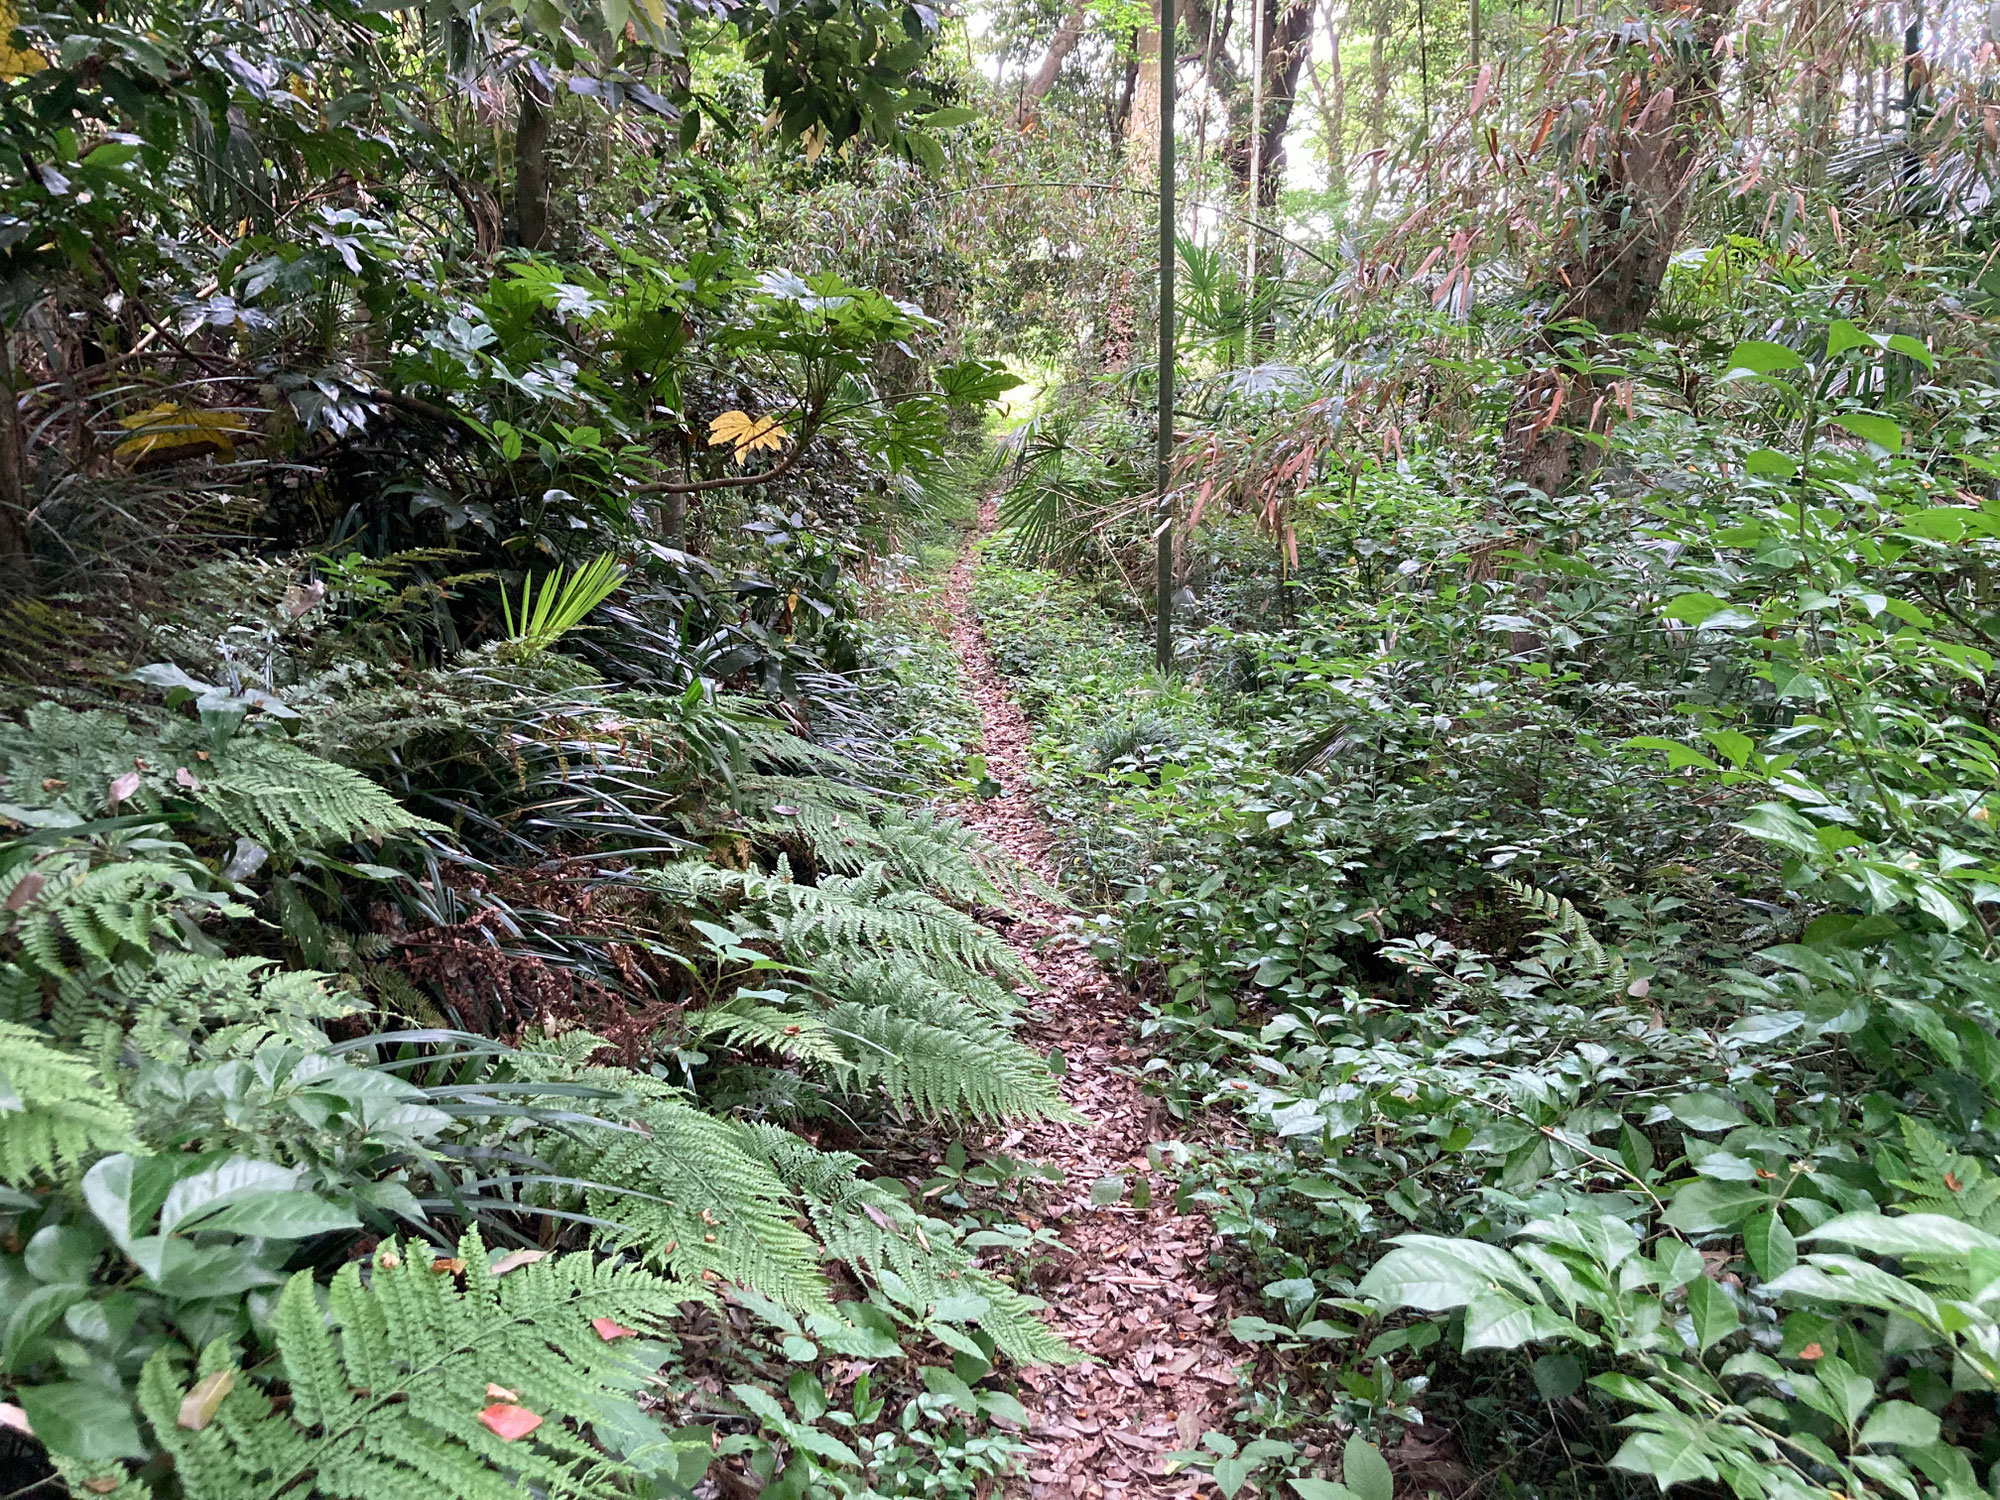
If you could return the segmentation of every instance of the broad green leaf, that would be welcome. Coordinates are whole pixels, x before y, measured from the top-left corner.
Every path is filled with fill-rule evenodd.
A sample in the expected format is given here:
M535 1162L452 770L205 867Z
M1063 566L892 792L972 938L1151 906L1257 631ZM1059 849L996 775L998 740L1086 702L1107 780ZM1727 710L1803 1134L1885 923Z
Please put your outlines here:
M1708 756L1677 741L1655 736L1635 736L1623 742L1625 748L1662 750L1666 753L1668 770L1674 770L1689 766L1718 772L1722 768Z
M1533 1376L1538 1393L1544 1401L1551 1402L1567 1398L1582 1387L1582 1366L1575 1356L1566 1354L1550 1354L1538 1357L1533 1367Z
M1835 359L1852 348L1861 347L1874 347L1874 341L1849 320L1838 319L1829 327L1827 355L1828 359Z
M1342 1481L1358 1500L1393 1500L1393 1480L1388 1464L1376 1447L1356 1433L1348 1438L1343 1448L1342 1465Z
M928 129L936 130L947 129L973 122L980 118L978 111L962 106L950 106L927 114L919 118L918 123Z
M1792 349L1763 340L1745 340L1737 344L1729 356L1722 379L1729 380L1746 375L1767 375L1775 371L1804 368L1805 361Z
M1847 413L1830 419L1831 423L1891 453L1898 453L1902 450L1903 434L1899 426L1888 418L1868 413Z
M235 1156L183 1177L174 1184L161 1207L158 1228L162 1234L174 1233L184 1220L190 1220L242 1198L267 1192L293 1189L300 1175L296 1170L265 1161Z
M1893 334L1887 339L1885 346L1887 350L1909 357L1924 366L1927 370L1935 368L1935 357L1930 349L1919 340L1909 334Z
M1706 1276L1698 1276L1690 1283L1687 1295L1688 1307L1700 1349L1705 1352L1716 1343L1734 1333L1740 1325L1740 1317L1728 1293L1718 1283Z
M1743 1126L1747 1122L1740 1109L1734 1104L1718 1095L1709 1092L1677 1096L1668 1106L1675 1118L1690 1129L1702 1133L1726 1131Z
M1744 455L1744 466L1749 473L1760 476L1790 478L1796 475L1798 467L1796 460L1776 450L1768 448L1758 448Z
M83 1460L100 1461L147 1458L149 1450L141 1435L125 1394L91 1381L69 1381L16 1389L15 1397L24 1409L34 1433L52 1452Z
M1466 1305L1464 1321L1463 1350L1467 1352L1483 1348L1512 1349L1538 1336L1537 1313L1553 1317L1547 1308L1527 1303L1503 1291L1493 1290L1480 1293Z
M1819 858L1825 851L1814 825L1787 805L1775 802L1759 804L1732 826L1812 858Z
M1729 607L1726 602L1712 594L1703 592L1690 592L1678 595L1662 606L1661 613L1668 618L1696 625Z
M1636 1176L1645 1177L1652 1169L1654 1162L1654 1151L1650 1140L1628 1123L1620 1126L1619 1154L1622 1164Z
M1855 1212L1838 1216L1801 1236L1805 1240L1827 1239L1885 1255L1942 1260L1961 1258L1977 1251L2000 1251L2000 1239L1964 1222L1938 1214L1913 1214L1892 1218L1871 1212Z
M361 1222L351 1210L304 1191L280 1190L239 1194L214 1212L200 1211L181 1222L180 1232L224 1232L242 1236L281 1239L303 1239L341 1229L359 1228Z
M1940 1419L1930 1411L1906 1401L1890 1399L1871 1410L1858 1436L1862 1444L1893 1444L1912 1447L1923 1447L1937 1441L1940 1431Z
M1350 1489L1341 1482L1309 1477L1293 1477L1287 1481L1300 1500L1357 1500Z
M1784 1274L1797 1264L1797 1247L1794 1237L1777 1212L1769 1211L1755 1215L1744 1227L1746 1251L1759 1276L1768 1281Z
M1610 1461L1612 1467L1653 1477L1663 1492L1673 1485L1692 1481L1717 1479L1719 1473L1699 1439L1692 1432L1669 1434L1641 1431L1629 1437Z
M1460 1308L1484 1291L1507 1285L1527 1296L1536 1296L1535 1284L1509 1253L1482 1242L1413 1235L1398 1237L1398 1246L1371 1269L1357 1289L1359 1295L1388 1307L1413 1307L1430 1312Z
M1677 1191L1661 1221L1668 1226L1690 1234L1706 1234L1735 1228L1754 1211L1768 1204L1770 1195L1759 1185L1701 1178Z

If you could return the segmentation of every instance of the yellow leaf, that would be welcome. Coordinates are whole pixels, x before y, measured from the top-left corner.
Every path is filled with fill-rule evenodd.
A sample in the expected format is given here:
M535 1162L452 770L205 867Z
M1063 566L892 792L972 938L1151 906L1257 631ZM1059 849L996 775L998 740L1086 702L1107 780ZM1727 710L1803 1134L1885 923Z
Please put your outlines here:
M115 446L114 453L118 458L135 459L160 450L170 450L210 442L225 462L233 460L235 441L252 431L242 418L232 413L200 410L172 402L164 402L121 420L119 425L135 434Z
M664 0L634 0L635 7L650 23L656 33L664 32L666 24Z
M0 79L13 79L39 72L48 66L47 59L32 48L17 49L12 43L12 37L19 24L18 8L13 0L0 0Z
M752 418L739 409L723 412L711 421L709 442L711 446L733 445L735 461L740 465L754 452L760 449L779 450L788 434L772 417Z
M234 1368L225 1368L209 1375L196 1384L185 1396L179 1410L177 1420L179 1427L199 1431L207 1426L235 1384L236 1372Z

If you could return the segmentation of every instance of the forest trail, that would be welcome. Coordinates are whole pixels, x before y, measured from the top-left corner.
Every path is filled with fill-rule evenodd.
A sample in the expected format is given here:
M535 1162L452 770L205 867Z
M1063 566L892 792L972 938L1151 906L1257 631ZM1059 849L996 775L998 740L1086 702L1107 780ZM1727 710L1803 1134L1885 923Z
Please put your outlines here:
M1206 1217L1174 1213L1172 1176L1149 1170L1146 1146L1173 1138L1173 1122L1139 1087L1129 1070L1143 1056L1132 1044L1130 1021L1139 1001L1095 961L1082 937L1054 906L1023 893L1004 935L1047 988L1023 1037L1041 1051L1058 1050L1066 1065L1061 1092L1087 1123L1048 1123L1027 1130L1013 1150L1061 1169L1065 1179L1032 1222L1048 1224L1069 1248L1034 1290L1048 1301L1051 1326L1097 1362L1024 1372L1035 1452L1015 1493L1038 1499L1194 1496L1209 1481L1199 1472L1166 1477L1164 1454L1193 1444L1205 1429L1222 1426L1245 1354L1226 1331L1234 1309L1229 1288L1206 1286L1203 1271L1220 1245ZM1049 829L1027 792L1031 728L998 676L969 603L976 536L968 541L948 579L949 633L981 716L984 756L1001 793L964 809L966 821L1053 887L1059 882ZM1127 1192L1113 1205L1093 1206L1092 1186L1109 1177L1123 1178ZM990 499L981 510L978 537L991 531L996 507ZM1146 1182L1151 1202L1133 1207L1134 1188Z

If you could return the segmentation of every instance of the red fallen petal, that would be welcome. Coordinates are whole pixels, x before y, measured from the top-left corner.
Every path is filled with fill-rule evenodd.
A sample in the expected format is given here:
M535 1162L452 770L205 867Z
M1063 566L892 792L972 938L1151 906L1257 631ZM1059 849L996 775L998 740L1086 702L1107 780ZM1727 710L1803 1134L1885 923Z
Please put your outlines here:
M514 1441L530 1434L543 1423L543 1417L518 1405L506 1403L496 1403L479 1412L479 1421L503 1440Z
M637 1336L637 1330L622 1326L609 1317L599 1317L592 1320L592 1326L600 1338L607 1342L620 1338Z

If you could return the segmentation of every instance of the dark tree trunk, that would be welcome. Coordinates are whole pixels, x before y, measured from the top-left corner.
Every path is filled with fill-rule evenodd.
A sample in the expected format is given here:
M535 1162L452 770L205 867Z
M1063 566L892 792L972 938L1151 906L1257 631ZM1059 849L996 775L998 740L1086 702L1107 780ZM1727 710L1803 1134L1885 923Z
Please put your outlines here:
M1127 61L1121 90L1110 124L1110 133L1114 143L1122 142L1126 136L1140 71L1140 63L1136 51Z
M516 74L519 105L516 135L515 214L516 239L522 248L535 251L550 249L552 242L550 219L550 146L552 99L549 85L525 66Z
M1638 73L1639 87L1592 191L1587 249L1564 262L1558 274L1566 290L1554 318L1587 321L1602 335L1626 335L1641 330L1655 303L1684 224L1693 177L1704 153L1702 134L1712 116L1720 62L1715 49L1735 8L1735 0L1701 0L1690 21L1672 27L1669 44ZM1602 389L1588 377L1566 377L1553 369L1531 373L1517 395L1508 430L1509 465L1516 477L1552 496L1594 466L1600 448L1575 434L1577 422L1594 423Z
M1081 40L1085 18L1085 0L1073 0L1071 7L1061 23L1041 64L1026 83L1017 103L1016 126L1025 126L1042 99L1047 95L1061 75L1064 65Z
M1274 205L1282 178L1284 144L1316 14L1316 0L1298 0L1287 7L1287 0L1249 0L1265 6L1264 121L1258 189L1254 200L1261 209ZM1210 83L1226 102L1229 138L1221 153L1240 195L1249 197L1252 153L1250 143L1252 103L1251 80L1245 77L1226 48L1226 30L1215 23L1210 0L1180 0L1180 14L1196 37L1215 39L1201 59Z
M0 594L5 594L24 582L28 559L26 462L10 346L10 331L0 323Z

